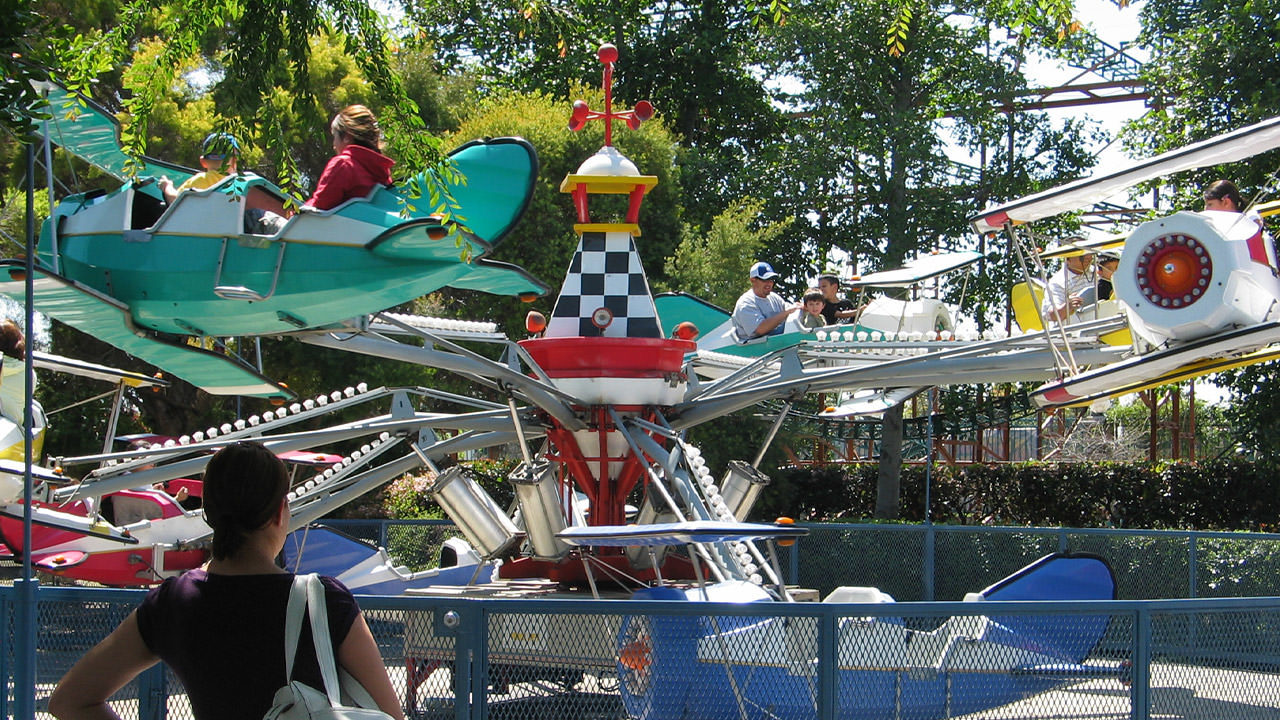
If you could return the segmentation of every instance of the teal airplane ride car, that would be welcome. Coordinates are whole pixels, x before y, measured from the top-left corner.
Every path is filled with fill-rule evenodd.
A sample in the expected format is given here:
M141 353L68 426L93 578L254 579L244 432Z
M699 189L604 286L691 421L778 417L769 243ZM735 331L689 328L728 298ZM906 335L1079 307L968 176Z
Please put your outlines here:
M185 340L189 337L261 336L335 327L446 287L533 298L548 288L521 268L486 258L521 217L529 202L538 171L537 153L527 141L513 137L468 142L449 155L457 180L442 181L456 202L451 223L427 212L406 188L436 182L423 174L402 185L375 188L368 196L349 200L327 211L298 211L271 234L260 234L245 215L256 206L290 204L285 192L265 178L249 173L231 175L208 189L183 191L168 205L154 180L161 174L180 182L194 171L154 160L145 160L141 176L128 176L114 117L99 107L54 87L50 99L54 119L47 130L48 139L123 180L118 190L74 194L59 202L40 232L33 291L38 309L217 394L287 395L288 391L219 354L202 353ZM0 291L20 300L25 296L25 262L8 260L0 268Z

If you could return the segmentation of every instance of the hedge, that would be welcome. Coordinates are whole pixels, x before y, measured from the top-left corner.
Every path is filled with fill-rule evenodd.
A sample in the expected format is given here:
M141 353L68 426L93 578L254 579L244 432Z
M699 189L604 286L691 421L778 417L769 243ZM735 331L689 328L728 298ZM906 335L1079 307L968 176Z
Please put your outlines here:
M937 523L1019 526L1114 527L1170 529L1274 531L1280 524L1280 486L1275 465L1265 463L1226 459L1202 463L1056 463L1036 462L933 467L931 471L930 520ZM876 465L786 467L771 473L773 479L751 516L758 519L785 515L801 521L860 521L873 517L876 497ZM917 464L901 468L901 521L916 522L925 520L925 467Z

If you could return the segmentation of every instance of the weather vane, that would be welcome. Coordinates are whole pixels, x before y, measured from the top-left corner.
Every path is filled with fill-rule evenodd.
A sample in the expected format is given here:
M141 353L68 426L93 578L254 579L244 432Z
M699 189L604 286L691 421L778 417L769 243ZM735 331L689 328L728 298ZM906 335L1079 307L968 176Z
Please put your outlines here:
M602 84L604 95L605 108L603 112L592 111L584 100L574 101L568 129L575 131L582 129L589 120L604 119L605 135L604 146L612 146L612 121L616 118L625 121L628 127L633 130L638 129L641 123L650 119L655 112L651 103L647 101L637 102L633 110L614 112L612 108L612 88L614 64L618 57L618 50L613 44L602 44L597 52L598 59L604 64Z

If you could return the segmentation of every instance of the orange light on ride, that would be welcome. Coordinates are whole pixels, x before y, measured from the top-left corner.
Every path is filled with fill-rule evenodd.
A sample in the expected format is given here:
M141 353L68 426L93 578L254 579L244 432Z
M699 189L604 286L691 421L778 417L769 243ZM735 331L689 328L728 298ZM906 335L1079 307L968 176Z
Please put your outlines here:
M646 638L625 644L619 651L618 658L619 664L634 671L641 672L646 670L652 663L652 649Z
M1208 291L1213 278L1213 262L1210 254L1196 238L1179 232L1159 237L1148 243L1142 249L1134 270L1136 283L1143 299L1160 308L1174 310L1192 305Z
M539 334L545 331L547 326L547 321L545 316L539 311L534 310L528 312L526 316L525 323L526 330L532 334Z
M786 516L781 516L775 519L775 523L779 525L792 526L795 524L794 519ZM795 544L795 538L783 538L778 540L777 544L781 547L789 547Z
M431 215L428 219L433 222L437 223L437 225L428 227L426 231L427 237L431 240L439 240L443 239L449 235L449 229L444 223L444 219L438 215Z
M1167 254L1162 258L1153 278L1156 284L1168 295L1180 295L1190 291L1194 285L1197 276L1194 260L1188 252L1176 252Z
M693 341L699 334L699 330L695 324L689 321L683 321L676 325L673 331L673 338Z

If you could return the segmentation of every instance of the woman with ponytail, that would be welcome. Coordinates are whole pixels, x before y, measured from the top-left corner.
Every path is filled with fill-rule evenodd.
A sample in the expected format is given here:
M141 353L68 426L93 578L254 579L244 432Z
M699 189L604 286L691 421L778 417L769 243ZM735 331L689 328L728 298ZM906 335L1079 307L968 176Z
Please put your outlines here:
M237 442L218 451L207 466L203 485L205 518L213 530L210 562L204 567L164 580L108 637L88 652L61 680L50 699L48 710L59 719L117 717L106 701L139 673L163 659L183 682L196 720L260 720L271 706L275 692L287 683L284 671L284 617L294 577L275 564L289 530L288 479L284 464L259 442ZM398 697L389 680L378 647L350 592L337 580L323 578L330 631L338 664L363 684L382 710L395 718L403 718ZM293 677L313 687L323 687L308 628L305 622Z
M392 182L390 171L395 162L382 154L382 137L380 128L373 112L363 105L350 105L337 114L331 123L332 144L335 154L327 164L318 181L314 193L304 206L318 210L331 209L352 198L364 198L375 186L389 186Z

